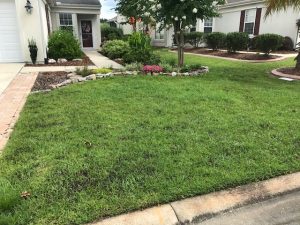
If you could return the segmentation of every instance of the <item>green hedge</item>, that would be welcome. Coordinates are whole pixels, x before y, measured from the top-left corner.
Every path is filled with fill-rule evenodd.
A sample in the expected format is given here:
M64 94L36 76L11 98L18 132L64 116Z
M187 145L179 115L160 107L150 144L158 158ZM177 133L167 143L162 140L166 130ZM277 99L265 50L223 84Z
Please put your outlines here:
M185 33L184 36L185 43L189 43L191 45L196 48L196 47L200 47L198 46L203 42L204 34L203 32L191 32L189 33Z
M108 41L103 45L101 53L110 58L110 59L114 59L121 58L126 54L129 52L129 44L126 42L122 40L111 40L113 41Z
M270 54L271 51L275 51L279 49L282 45L283 41L283 37L279 35L275 34L261 34L263 35L258 35L255 39L255 44L257 49L262 52L266 54L266 55Z
M247 33L235 32L231 32L233 33L228 33L226 36L226 45L228 52L233 53L234 53L240 50L244 50L248 48L247 47L249 40L249 36Z
M205 35L205 40L209 48L214 49L212 50L217 50L226 46L226 34L219 32L214 32Z
M56 60L60 58L64 58L68 60L72 60L76 58L80 58L84 55L83 54L81 50L79 42L73 35L73 33L67 30L57 30L59 31L55 31L50 35L48 43L48 57Z
M104 41L113 40L122 39L124 35L122 29L114 27L110 27L110 25L106 23L102 23L104 24L101 24L101 32L102 40Z

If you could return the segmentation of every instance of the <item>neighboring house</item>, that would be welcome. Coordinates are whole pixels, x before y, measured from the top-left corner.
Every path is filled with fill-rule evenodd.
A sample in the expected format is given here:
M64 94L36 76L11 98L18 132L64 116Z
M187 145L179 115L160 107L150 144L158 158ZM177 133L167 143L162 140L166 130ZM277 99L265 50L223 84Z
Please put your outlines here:
M293 40L295 44L299 42L298 28L296 25L297 20L300 19L300 11L295 11L290 8L285 11L281 11L270 16L265 19L264 16L266 11L266 7L263 0L227 0L227 3L219 8L220 17L206 20L198 20L196 26L190 31L196 31L208 33L213 32L222 32L226 33L231 32L246 32L252 37L260 34L273 33L284 36L288 36ZM161 32L156 31L153 36L152 34L153 44L157 46L171 47L173 44L173 34L174 32L171 28L170 30Z
M115 28L116 27L119 28L123 30L124 35L132 34L133 30L132 24L131 26L128 22L128 19L127 18L123 16L118 14L118 15L113 18L107 21L111 24L113 23Z
M99 0L32 0L28 1L24 0L0 0L0 62L30 62L30 54L28 48L28 39L32 38L37 41L38 53L37 61L42 62L47 55L47 46L49 34L53 31L58 29L61 27L68 27L73 30L75 36L77 37L81 44L82 48L98 48L101 42L100 25L100 13L101 5ZM31 10L25 8L27 2L27 6L32 6Z

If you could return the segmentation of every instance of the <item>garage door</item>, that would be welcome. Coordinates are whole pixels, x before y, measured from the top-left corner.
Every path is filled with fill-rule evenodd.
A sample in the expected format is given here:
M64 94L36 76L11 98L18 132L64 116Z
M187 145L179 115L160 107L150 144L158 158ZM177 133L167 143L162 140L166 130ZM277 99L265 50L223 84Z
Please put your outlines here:
M15 2L14 0L0 0L0 62L20 62L24 60L22 60L21 47L17 22L17 20Z

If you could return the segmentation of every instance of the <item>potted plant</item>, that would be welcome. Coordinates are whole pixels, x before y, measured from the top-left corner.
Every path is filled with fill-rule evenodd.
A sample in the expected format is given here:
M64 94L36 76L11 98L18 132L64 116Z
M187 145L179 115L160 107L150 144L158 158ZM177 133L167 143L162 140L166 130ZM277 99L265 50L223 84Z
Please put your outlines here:
M29 38L28 43L28 45L30 53L30 56L33 64L36 64L37 56L38 49L36 43L36 42L32 37L31 41Z

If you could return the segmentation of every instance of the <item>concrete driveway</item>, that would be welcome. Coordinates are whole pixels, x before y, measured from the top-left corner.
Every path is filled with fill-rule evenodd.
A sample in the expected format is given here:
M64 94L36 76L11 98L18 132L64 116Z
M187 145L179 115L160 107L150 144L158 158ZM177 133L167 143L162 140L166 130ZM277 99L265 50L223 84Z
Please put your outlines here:
M231 211L227 213L222 214L215 217L202 222L196 223L192 223L192 225L300 225L300 190L292 193L283 195L269 200L254 204L239 208Z
M20 71L24 65L23 63L3 63L5 64L0 63L0 96L3 92L14 78Z

